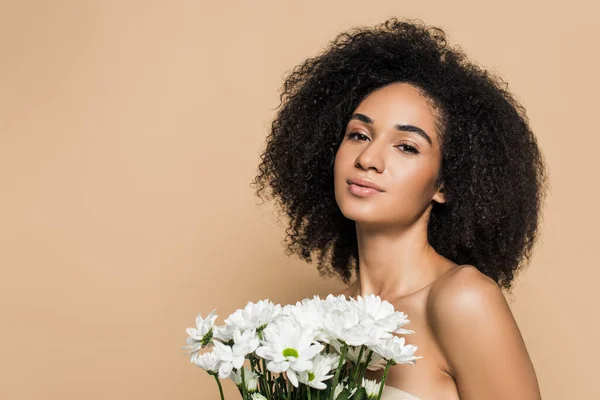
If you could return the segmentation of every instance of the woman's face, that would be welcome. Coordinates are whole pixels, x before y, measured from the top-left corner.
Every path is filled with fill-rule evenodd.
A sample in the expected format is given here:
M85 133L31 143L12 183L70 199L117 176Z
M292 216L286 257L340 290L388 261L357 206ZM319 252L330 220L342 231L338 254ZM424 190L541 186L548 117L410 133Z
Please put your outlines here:
M388 228L410 225L423 215L433 200L441 203L445 201L443 195L434 184L441 164L441 152L435 124L435 112L417 88L407 83L393 83L370 93L357 107L347 125L344 137L336 154L334 166L334 186L336 202L344 216L364 226ZM381 190L368 189L348 182L361 179L366 180L378 186Z

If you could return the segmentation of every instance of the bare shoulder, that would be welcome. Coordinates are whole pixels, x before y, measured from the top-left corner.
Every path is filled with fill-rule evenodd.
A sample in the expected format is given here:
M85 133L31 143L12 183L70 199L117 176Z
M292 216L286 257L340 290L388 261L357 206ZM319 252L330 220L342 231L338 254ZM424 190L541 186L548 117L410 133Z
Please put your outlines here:
M472 266L461 266L448 274L433 286L427 303L427 317L434 337L445 359L446 368L456 381L462 398L490 398L539 399L539 390L534 370L522 337L512 313L501 289L493 280ZM504 378L503 384L498 383L498 375Z
M487 298L500 296L504 298L502 291L498 285L489 277L481 272L475 267L471 265L462 265L456 268L433 285L429 297L429 302L431 307L447 307L449 301L452 306L456 306L462 303L472 304L472 301L483 300L479 297L483 296Z
M434 331L444 328L449 328L452 319L462 324L470 321L474 322L480 318L502 318L513 317L500 287L491 278L479 271L476 267L469 265L464 265L456 268L433 286L429 295L427 307L431 326Z

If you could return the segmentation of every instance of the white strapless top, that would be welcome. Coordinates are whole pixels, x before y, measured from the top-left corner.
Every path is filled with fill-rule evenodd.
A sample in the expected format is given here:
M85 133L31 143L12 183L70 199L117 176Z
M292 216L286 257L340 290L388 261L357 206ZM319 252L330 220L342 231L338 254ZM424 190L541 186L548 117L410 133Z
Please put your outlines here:
M384 388L381 400L420 400L419 398L409 393L391 386L385 385L384 384Z

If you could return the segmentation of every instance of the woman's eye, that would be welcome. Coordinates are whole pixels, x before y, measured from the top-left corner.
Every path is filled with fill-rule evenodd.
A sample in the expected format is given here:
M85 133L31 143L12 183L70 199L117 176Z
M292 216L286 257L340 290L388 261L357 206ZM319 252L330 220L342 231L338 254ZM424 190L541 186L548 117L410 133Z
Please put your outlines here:
M352 132L348 134L348 138L352 139L357 138L359 139L357 140L361 140L365 138L367 138L369 137L361 133L357 132Z
M404 152L407 153L417 154L419 153L417 149L409 145L405 144L402 144L395 147L400 148L404 148L400 150Z

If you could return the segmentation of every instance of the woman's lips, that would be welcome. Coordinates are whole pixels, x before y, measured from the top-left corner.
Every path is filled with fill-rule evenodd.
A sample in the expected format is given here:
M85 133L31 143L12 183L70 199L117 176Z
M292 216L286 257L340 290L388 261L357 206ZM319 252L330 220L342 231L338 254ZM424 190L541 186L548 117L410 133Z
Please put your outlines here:
M348 186L349 191L353 194L360 197L366 197L374 195L382 192L373 188L361 186L351 183Z
M351 193L357 196L362 197L371 196L383 192L383 189L374 182L368 179L357 177L355 178L347 179L348 188Z

